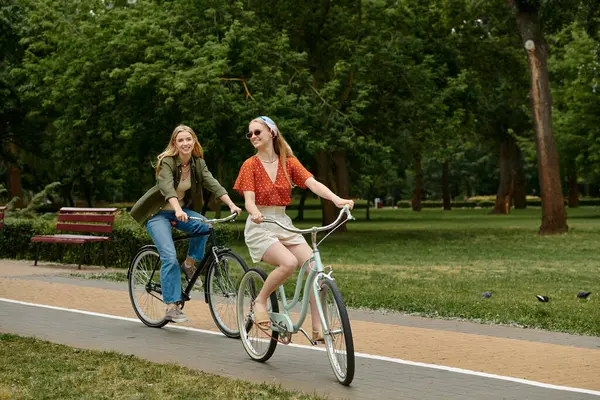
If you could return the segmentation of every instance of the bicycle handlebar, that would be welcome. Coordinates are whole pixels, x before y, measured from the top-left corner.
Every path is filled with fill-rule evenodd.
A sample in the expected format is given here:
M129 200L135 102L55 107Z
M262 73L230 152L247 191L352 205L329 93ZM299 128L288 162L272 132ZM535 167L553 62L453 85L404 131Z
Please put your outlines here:
M232 213L232 214L226 217L218 219L206 219L197 217L189 216L188 217L189 219L198 220L210 225L234 220L237 216L237 213Z
M326 226L319 227L315 227L304 229L291 228L283 225L279 222L275 220L268 218L263 218L263 222L273 223L279 226L283 229L290 232L302 234L313 233L325 231L329 230L335 227L341 223L350 220L354 220L354 218L351 214L348 206L344 206L341 210L336 220L330 224ZM347 214L346 219L342 222L342 216L344 213Z

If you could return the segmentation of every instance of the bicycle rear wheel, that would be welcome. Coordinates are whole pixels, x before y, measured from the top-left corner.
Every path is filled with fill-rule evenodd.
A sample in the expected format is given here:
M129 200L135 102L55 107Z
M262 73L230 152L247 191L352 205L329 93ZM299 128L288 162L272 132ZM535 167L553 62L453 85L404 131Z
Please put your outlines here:
M266 279L266 273L259 268L254 268L247 271L241 280L238 292L237 303L238 327L243 346L249 356L255 361L264 362L268 360L274 352L277 345L278 332L269 330L270 337L255 324L253 319L255 299L262 288ZM272 293L267 303L267 310L270 312L279 312L276 293Z
M355 368L355 362L353 340L348 314L340 292L334 281L328 279L324 279L321 286L320 297L325 319L327 325L324 327L324 338L326 350L334 373L339 382L343 385L348 386L353 380Z
M159 328L165 326L168 322L165 318L165 307L162 296L160 281L160 273L161 263L159 254L155 246L144 246L137 254L134 258L130 266L128 273L128 285L129 295L135 312L139 319L147 326Z
M207 274L208 305L215 323L222 333L231 338L239 338L240 336L237 321L237 295L239 285L242 278L248 268L244 260L239 256L231 251L226 251L218 255L218 262L212 262Z

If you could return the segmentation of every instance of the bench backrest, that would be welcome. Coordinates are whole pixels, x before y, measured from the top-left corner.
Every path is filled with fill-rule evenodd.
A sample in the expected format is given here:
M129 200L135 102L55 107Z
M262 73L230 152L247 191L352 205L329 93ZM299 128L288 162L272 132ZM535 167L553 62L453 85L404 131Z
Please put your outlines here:
M86 208L64 207L59 210L58 221L56 227L57 231L85 232L91 233L102 233L107 234L112 232L113 224L117 208Z
M3 227L4 221L4 215L5 211L7 208L7 206L0 206L0 229L4 228Z

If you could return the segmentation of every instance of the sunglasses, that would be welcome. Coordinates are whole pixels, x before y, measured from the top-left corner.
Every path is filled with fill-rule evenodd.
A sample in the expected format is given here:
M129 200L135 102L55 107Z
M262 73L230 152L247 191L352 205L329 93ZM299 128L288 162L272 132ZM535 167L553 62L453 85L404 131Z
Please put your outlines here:
M257 130L252 131L247 133L246 136L249 139L251 139L254 135L258 137L262 132L262 131L257 129Z

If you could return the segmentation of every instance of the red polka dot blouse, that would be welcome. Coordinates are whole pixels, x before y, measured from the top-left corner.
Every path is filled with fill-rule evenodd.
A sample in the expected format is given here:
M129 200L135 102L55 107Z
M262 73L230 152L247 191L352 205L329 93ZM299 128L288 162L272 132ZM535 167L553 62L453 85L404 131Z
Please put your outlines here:
M243 195L243 191L253 191L255 194L255 204L261 206L288 206L291 202L291 186L283 171L282 163L278 162L278 167L275 182L272 181L268 175L266 170L257 156L252 156L243 163L233 188ZM306 180L314 176L294 157L288 157L286 161L286 167L290 180L299 187L306 188Z

